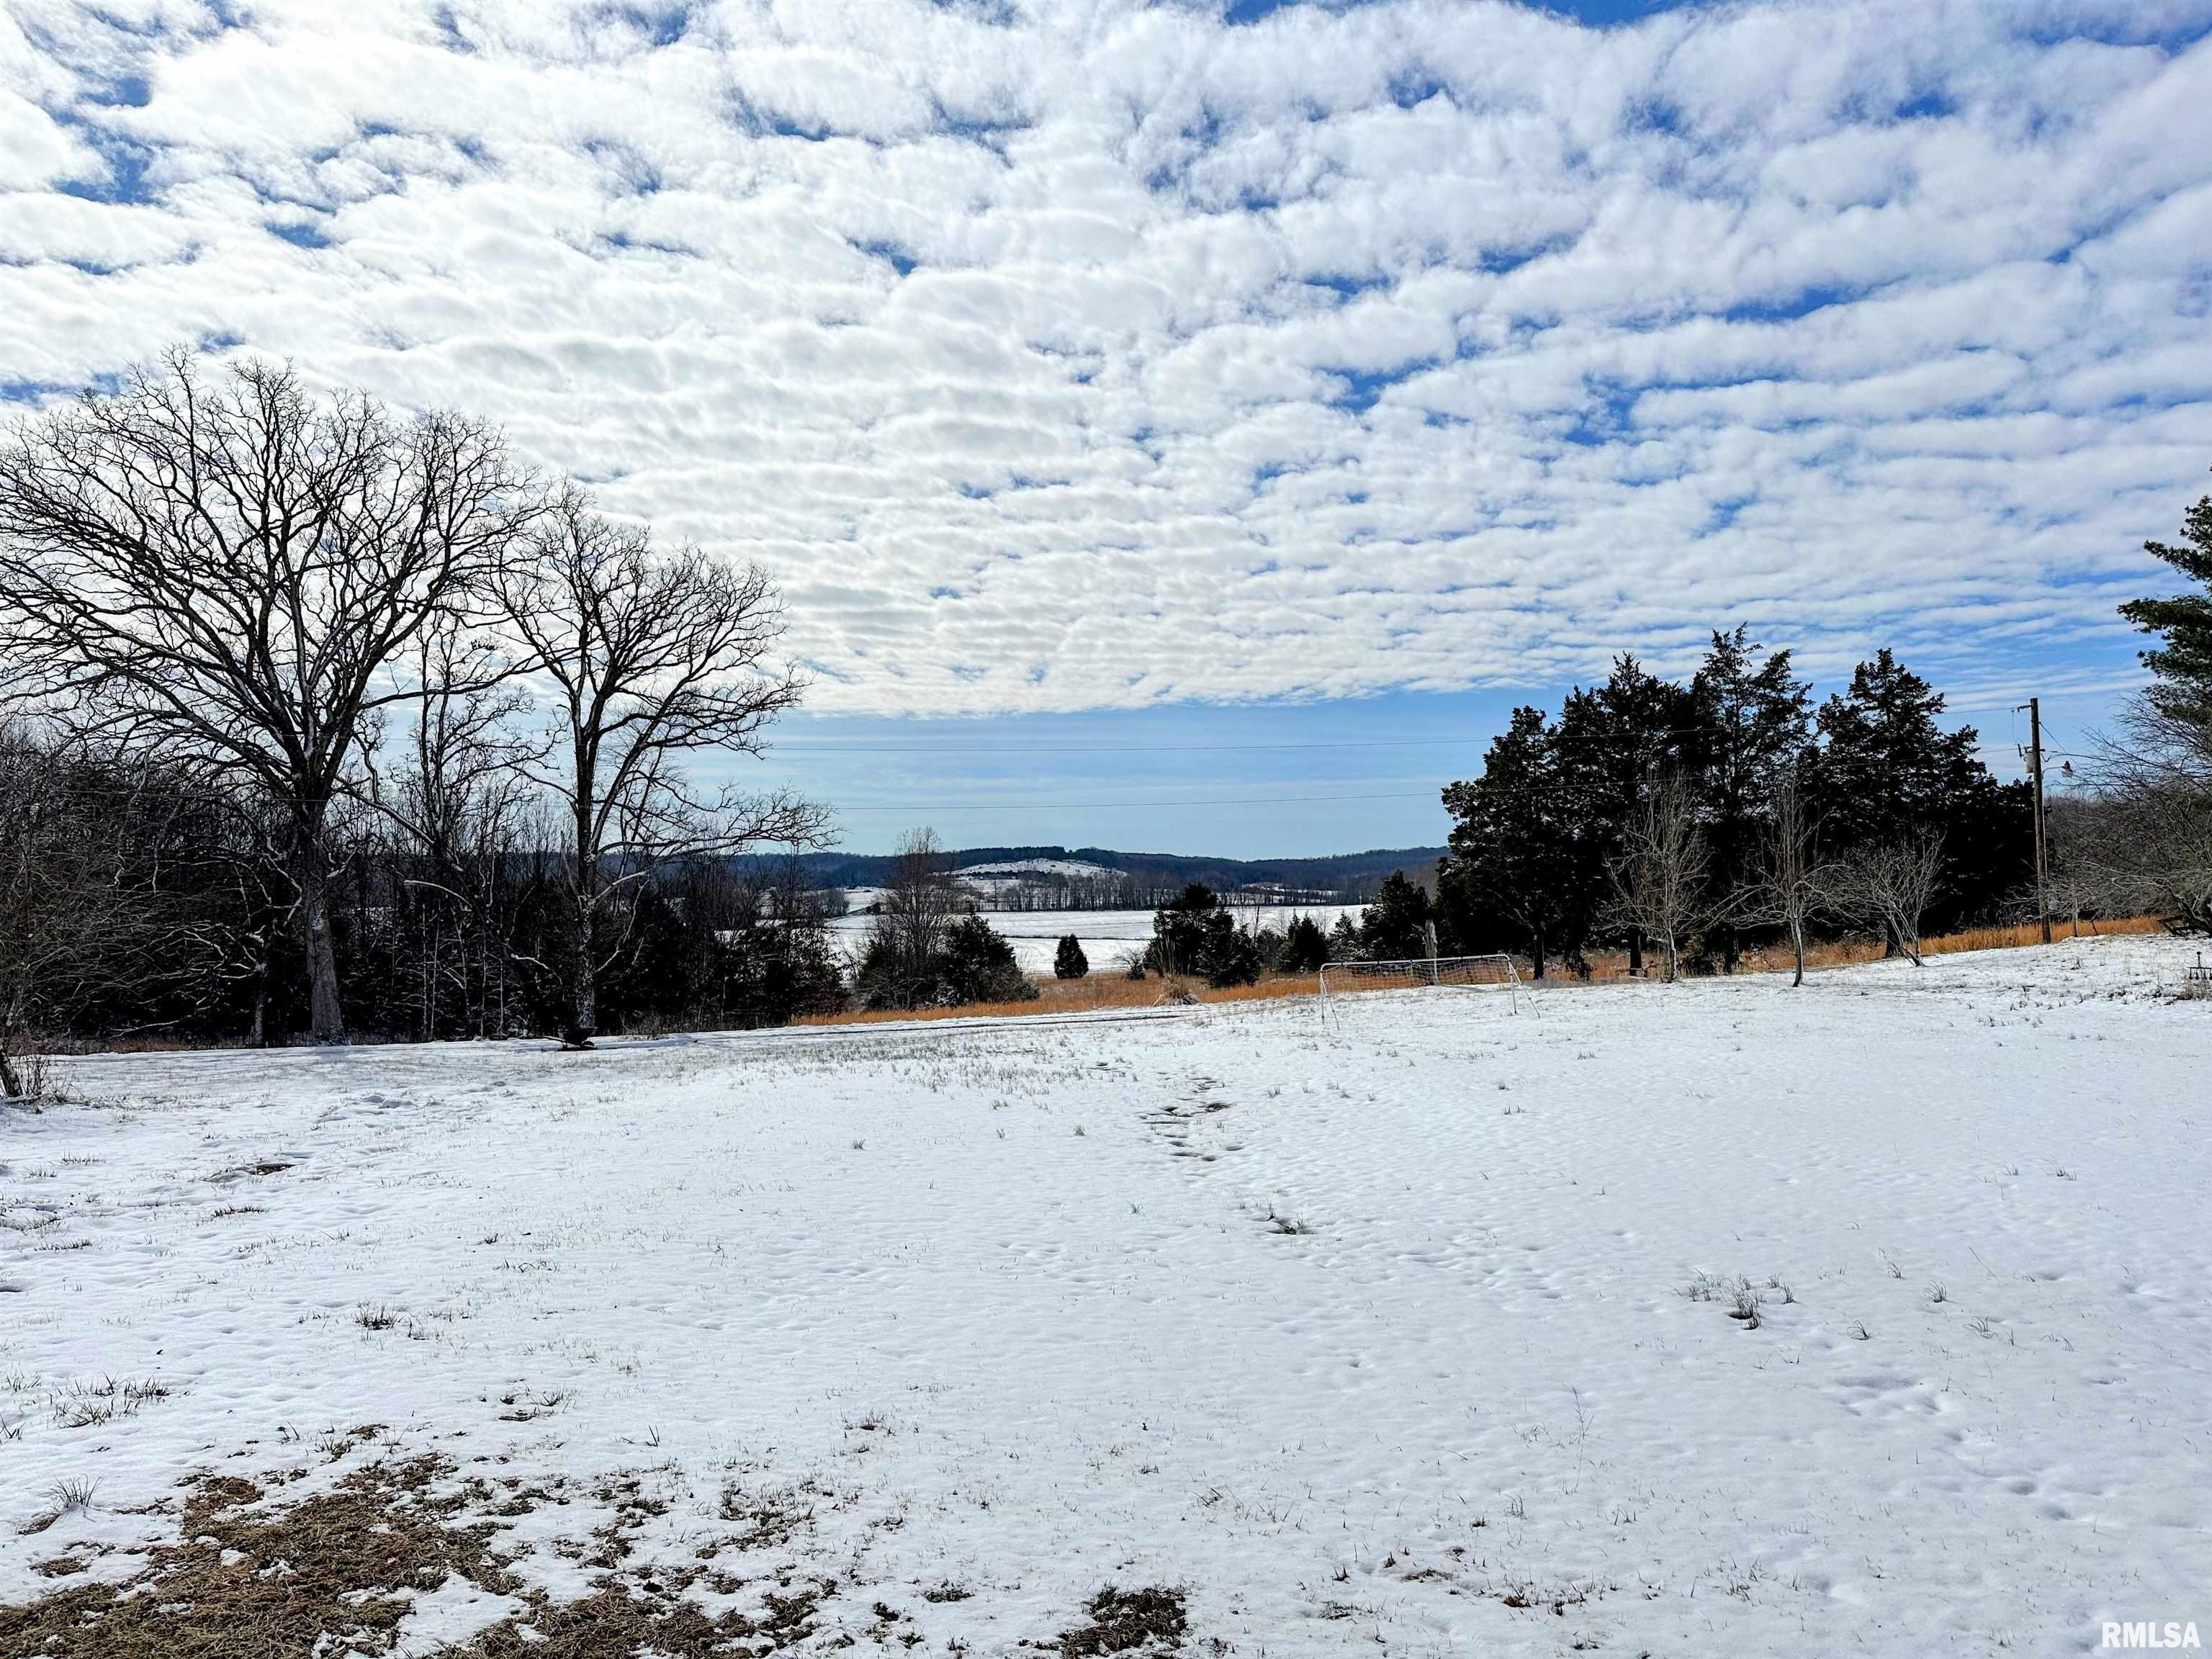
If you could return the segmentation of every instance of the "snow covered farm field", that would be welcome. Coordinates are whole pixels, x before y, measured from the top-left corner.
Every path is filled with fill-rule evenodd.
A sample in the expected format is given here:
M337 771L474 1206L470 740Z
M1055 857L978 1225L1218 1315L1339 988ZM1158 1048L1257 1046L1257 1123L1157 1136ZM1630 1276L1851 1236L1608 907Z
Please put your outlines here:
M1147 909L1119 910L983 911L984 919L1012 945L1018 967L1033 976L1050 976L1059 939L1071 933L1079 938L1094 973L1113 973L1127 954L1141 951L1153 936L1153 911ZM1255 926L1284 929L1299 915L1310 916L1326 932L1344 914L1358 921L1363 906L1318 904L1237 908L1240 924L1249 919ZM830 927L849 955L858 957L874 919L858 908L830 921ZM859 908L875 896L875 890L856 889L849 896Z
M579 1058L521 1045L87 1059L66 1068L80 1103L0 1121L0 1655L522 1653L914 1652L1129 1652L1143 1630L1192 1654L2062 1654L2095 1651L2105 1620L2191 1620L2212 1631L2211 1003L2164 1000L2187 951L2132 938L1826 973L1797 994L1776 979L1541 992L1516 1018L1494 994L1425 992L1358 998L1326 1036L1309 1002L1260 1003L1108 1019L859 1029L615 1045ZM236 1640L190 1648L176 1632L221 1613ZM115 1600L153 1562L162 1586Z

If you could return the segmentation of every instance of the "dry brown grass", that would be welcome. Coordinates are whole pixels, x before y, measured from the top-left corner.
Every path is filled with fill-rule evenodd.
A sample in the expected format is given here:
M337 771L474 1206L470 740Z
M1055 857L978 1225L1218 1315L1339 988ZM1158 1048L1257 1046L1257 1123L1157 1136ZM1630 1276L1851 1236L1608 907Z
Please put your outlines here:
M0 1606L0 1659L309 1659L337 1650L377 1656L392 1651L415 1598L457 1573L485 1589L521 1596L528 1607L444 1652L455 1659L692 1659L779 1651L811 1638L825 1585L789 1580L763 1596L763 1615L708 1614L679 1594L701 1571L696 1568L602 1574L583 1598L557 1606L514 1576L495 1548L497 1522L468 1519L496 1496L482 1481L453 1482L451 1462L428 1455L357 1469L334 1491L270 1510L261 1488L238 1478L200 1479L185 1508L179 1543L154 1550L143 1571L122 1583L80 1583L21 1606ZM621 1533L660 1506L637 1496L634 1479L600 1494L617 1504L617 1518L592 1535L602 1547L586 1565L612 1569L629 1550ZM86 1562L65 1556L47 1564L46 1577L74 1577ZM496 1511L505 1516L526 1512L542 1493L521 1494Z
M131 1583L79 1585L21 1607L0 1607L0 1654L68 1659L311 1659L325 1630L341 1633L361 1652L384 1652L413 1603L403 1591L434 1589L452 1569L494 1590L516 1587L487 1553L490 1526L453 1528L446 1524L464 1501L459 1496L432 1500L426 1491L450 1466L428 1458L358 1470L337 1490L271 1516L250 1512L264 1493L236 1478L202 1481L185 1508L179 1544L155 1551L147 1568Z
M2040 944L2039 927L2032 922L2008 926L1976 928L1923 940L1923 955L1945 955L1970 951L2030 947ZM2163 931L2157 917L2142 916L2074 924L2053 924L2053 941L2078 937L2151 934ZM1880 959L1882 954L1880 941L1859 939L1825 946L1820 966ZM1814 957L1808 951L1808 966Z
M1210 1005L1315 995L1317 987L1314 975L1267 974L1255 985L1217 989L1189 979L1133 981L1117 974L1096 974L1077 981L1042 981L1037 1000L902 1011L858 1012L806 1017L793 1023L807 1026L850 1025L952 1018L1008 1018L1157 1006L1186 1001ZM1933 956L2029 946L2040 943L2039 928L2029 923L1971 929L1923 940L1923 954ZM1880 939L1862 938L1826 941L1808 947L1807 968L1828 968L1881 960L1884 953ZM2054 925L2054 939L2159 933L2162 926L2154 916ZM1741 972L1787 972L1793 966L1787 948L1765 947L1746 953ZM1628 978L1626 952L1601 953L1589 956L1590 981L1610 981Z
M1110 1586L1099 1592L1088 1605L1089 1623L1062 1632L1058 1645L1064 1659L1082 1659L1139 1650L1163 1652L1178 1648L1187 1632L1184 1592L1176 1589L1152 1587L1124 1591Z
M2031 947L2041 943L2036 923L1969 928L1952 934L1931 936L1921 941L1923 956L1942 956L1965 952ZM1805 962L1808 970L1865 963L1885 959L1882 941L1877 938L1855 937L1808 944ZM2078 923L2053 923L2054 942L2075 937L2149 934L2163 931L2157 917L2143 916ZM1739 972L1787 973L1794 965L1787 945L1761 946L1745 952ZM1629 978L1625 952L1593 953L1589 958L1591 981L1611 981Z
M593 1572L584 1595L561 1603L513 1572L501 1525L547 1504L569 1504L568 1483L464 1478L448 1458L426 1455L386 1459L352 1471L334 1488L287 1502L283 1488L298 1472L258 1485L234 1476L191 1478L175 1544L158 1547L122 1582L68 1583L23 1605L0 1606L0 1659L314 1659L337 1652L386 1656L398 1652L418 1597L454 1576L523 1604L465 1640L437 1649L443 1659L714 1659L818 1650L844 1584L795 1569L787 1546L812 1523L814 1503L837 1500L814 1485L750 1496L733 1486L725 1492L720 1517L732 1529L698 1546L679 1564L645 1559L639 1534L670 1505L646 1491L637 1472L620 1472L588 1488L601 1506L580 1513L552 1547ZM1024 1644L1072 1658L1179 1650L1186 1633L1183 1592L1174 1588L1106 1589L1097 1594L1055 1642ZM879 1600L868 1632L880 1646L918 1647L923 1639L896 1610ZM83 1546L33 1569L48 1580L82 1579L103 1546ZM711 1613L686 1593L696 1585L721 1600L757 1591L752 1607ZM970 1589L940 1580L921 1598L939 1607L974 1601Z
M1242 1002L1315 994L1316 980L1311 975L1267 975L1255 985L1215 988L1193 979L1133 981L1121 975L1097 974L1079 980L1042 981L1037 1000L898 1011L860 1012L805 1017L793 1024L809 1026L861 1024L948 1018L1030 1016L1145 1008L1187 1002L1206 1004Z

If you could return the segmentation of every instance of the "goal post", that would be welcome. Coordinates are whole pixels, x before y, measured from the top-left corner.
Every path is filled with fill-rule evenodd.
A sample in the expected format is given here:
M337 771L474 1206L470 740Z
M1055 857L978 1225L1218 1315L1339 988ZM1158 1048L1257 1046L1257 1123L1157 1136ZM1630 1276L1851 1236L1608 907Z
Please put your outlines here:
M1320 1001L1324 1020L1331 1017L1333 999L1356 991L1421 988L1506 988L1511 1010L1518 1012L1518 992L1522 982L1513 957L1506 953L1469 956L1431 957L1380 961L1351 960L1325 963L1320 970Z

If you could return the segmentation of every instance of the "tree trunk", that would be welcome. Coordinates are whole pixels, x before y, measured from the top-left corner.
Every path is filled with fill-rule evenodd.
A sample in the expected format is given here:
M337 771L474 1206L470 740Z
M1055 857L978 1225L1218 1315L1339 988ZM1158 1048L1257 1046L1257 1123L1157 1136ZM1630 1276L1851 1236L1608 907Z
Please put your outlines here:
M340 993L330 909L329 871L320 817L300 825L297 855L301 924L310 989L310 1038L318 1044L342 1044L347 1041Z
M564 1048L590 1049L596 1033L596 925L600 869L596 827L595 758L579 732L575 738L574 763L575 791L571 804L575 863L573 888L575 907L571 921L574 960L571 969L571 1018L561 1040Z
M1801 920L1793 916L1790 922L1790 927L1795 963L1793 988L1801 987L1803 983L1805 963L1805 951L1802 924Z
M271 969L269 950L264 946L255 970L249 1046L256 1049L263 1049L270 1047L266 1024L268 995Z
M0 1037L0 1098L20 1099L25 1092L23 1083L15 1067L9 1043Z
M592 1048L596 1030L596 860L579 857L575 886L575 908L572 920L572 945L574 955L571 973L571 1019L561 1039L564 1048L580 1049Z
M1631 977L1642 977L1644 972L1643 933L1639 928L1631 927L1628 936L1628 973Z

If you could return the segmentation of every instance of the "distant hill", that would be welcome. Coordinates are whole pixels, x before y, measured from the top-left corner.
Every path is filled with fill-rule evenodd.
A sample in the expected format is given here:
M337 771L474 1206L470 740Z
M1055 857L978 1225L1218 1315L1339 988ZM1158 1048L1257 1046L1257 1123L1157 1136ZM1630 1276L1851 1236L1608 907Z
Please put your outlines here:
M1025 867L1048 881L1055 869L1073 875L1073 866L1118 872L1127 880L1130 902L1146 908L1193 880L1224 891L1249 887L1272 886L1344 903L1368 899L1391 872L1401 870L1428 884L1435 860L1446 850L1439 847L1378 849L1321 858L1245 860L1212 856L1124 852L1093 847L995 846L951 849L946 861L954 871L991 866L977 873L1006 878ZM826 887L854 888L879 886L890 876L893 857L830 852L801 854L798 862L812 884Z

